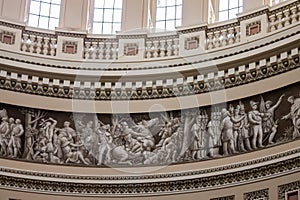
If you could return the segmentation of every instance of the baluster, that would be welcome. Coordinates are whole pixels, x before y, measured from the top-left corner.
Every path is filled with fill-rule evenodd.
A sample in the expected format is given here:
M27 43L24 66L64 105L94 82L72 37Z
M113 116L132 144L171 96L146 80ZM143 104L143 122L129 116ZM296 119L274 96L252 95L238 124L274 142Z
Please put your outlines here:
M277 18L277 22L278 26L277 24L277 29L279 29L283 27L282 23L282 19L283 15L282 12L280 12L276 14Z
M36 43L35 41L36 37L35 35L30 35L30 39L31 43L30 42L29 52L32 53L34 52Z
M28 50L28 41L29 35L27 34L23 34L23 38L21 50L25 52Z
M108 42L106 44L105 56L106 60L109 60L111 57L111 44L112 43Z
M41 53L42 41L43 38L39 36L37 36L36 50L37 54L40 54Z
M172 39L168 39L167 42L167 56L172 56L172 42L173 44Z
M292 21L291 22L292 24L297 22L297 7L295 6L291 8L292 16L291 14Z
M151 58L151 53L152 45L152 41L147 41L146 44L146 58Z
M112 59L116 60L118 56L118 53L117 55L118 51L117 49L118 47L118 42L113 42L112 45Z
M92 42L91 54L91 58L93 59L97 59L98 50L97 46L97 42Z
M208 32L210 33L207 33L208 40L206 41L208 42L207 47L209 50L212 49L213 49L213 32Z
M166 50L165 46L166 42L165 40L161 40L160 43L160 57L165 57L166 55Z
M153 57L156 58L158 57L158 49L159 41L153 41L153 49L154 53L153 51Z
M174 55L177 56L178 56L179 52L179 38L174 38L174 48L173 52L174 50Z
M104 54L105 50L104 52L104 42L99 42L99 59L104 59L105 55Z
M84 57L85 59L89 59L90 57L91 51L90 47L91 49L91 42L87 42L86 40L85 44L85 48Z
M235 38L236 36L235 40L235 44L236 43L240 42L240 27L238 26L235 27L236 34Z
M43 50L42 54L44 55L48 55L49 43L50 38L46 37L44 39L43 45L42 43Z
M215 38L214 45L216 48L220 47L220 31L216 31L215 33L214 31Z
M276 30L276 24L275 19L276 21L276 16L275 15L271 15L270 18L270 30L271 32Z
M50 50L50 54L51 56L55 56L56 52L56 38L51 38Z
M287 10L285 10L283 11L284 15L284 26L286 26L290 25L290 12L288 8Z
M228 30L224 29L221 31L222 37L222 46L226 46L227 44L227 38L228 40L227 35L227 31Z
M234 28L232 27L231 26L228 30L229 35L228 38L229 36L228 44L230 45L234 43Z

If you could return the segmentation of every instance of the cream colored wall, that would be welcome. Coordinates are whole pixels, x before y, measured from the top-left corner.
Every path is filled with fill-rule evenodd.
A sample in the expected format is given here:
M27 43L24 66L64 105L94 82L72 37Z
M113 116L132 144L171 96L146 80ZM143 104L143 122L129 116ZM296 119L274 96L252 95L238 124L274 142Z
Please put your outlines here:
M0 15L2 18L18 22L24 22L25 17L24 12L25 14L25 8L26 0L0 0Z
M263 0L243 0L244 6L244 10L245 12L249 11L262 7L264 4Z
M183 27L197 25L204 23L207 23L208 19L208 0L201 0L203 1L195 0L185 0L183 1L182 18L182 25Z
M147 0L133 0L127 1L129 0L123 0L122 22L122 27L121 25L122 31L126 32L131 31L139 30L147 27L147 21L148 5Z
M59 28L75 31L86 31L87 29L88 5L89 1L87 0L62 0L61 5L60 19Z

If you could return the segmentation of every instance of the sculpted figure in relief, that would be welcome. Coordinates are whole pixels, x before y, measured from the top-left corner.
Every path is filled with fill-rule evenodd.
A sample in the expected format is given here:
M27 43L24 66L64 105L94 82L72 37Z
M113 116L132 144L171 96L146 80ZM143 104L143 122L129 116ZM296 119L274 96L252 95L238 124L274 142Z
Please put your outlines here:
M201 155L201 150L203 147L203 137L201 129L201 122L200 115L195 117L195 122L192 126L191 130L193 139L190 149L192 154L192 159L195 160L203 158L203 155Z
M269 134L268 140L268 144L273 144L274 142L273 140L276 133L277 133L278 121L277 119L275 122L274 117L275 110L279 107L279 106L282 101L284 94L280 96L280 97L276 104L273 105L273 102L269 100L264 103L265 105L265 107L264 108L262 104L261 106L263 110L262 110L265 114L263 118L263 130L265 134Z
M222 119L220 127L222 132L221 137L222 137L223 149L223 154L225 155L237 153L236 152L234 144L233 127L233 123L231 119L229 111L225 110L227 109L225 108L221 110L222 116L223 119Z
M286 115L281 118L285 120L287 119L291 119L292 120L293 128L293 139L299 138L300 136L300 98L295 98L292 96L290 96L287 100L291 105L290 112Z
M249 111L248 116L249 121L252 135L253 136L252 141L252 148L255 149L263 147L262 140L263 136L262 123L262 118L264 115L264 114L258 111L258 103L254 101L250 101L251 111Z
M245 149L249 151L251 151L252 150L250 142L250 132L249 130L250 126L247 113L246 114L244 103L243 105L240 101L240 115L245 117L243 119L241 122L240 136L238 142L241 148L241 149Z
M234 112L233 116L230 116L233 123L233 129L234 145L236 150L245 151L244 147L241 142L241 134L242 124L242 120L244 120L245 116L243 115L242 117L240 114L240 105L237 105L233 112Z
M209 121L207 125L207 133L206 131L207 136L206 136L207 138L206 142L207 148L207 155L211 156L209 157L213 157L215 156L213 150L214 145L215 135L213 131L213 128L212 121Z
M14 158L21 154L20 149L22 144L21 143L21 136L23 135L24 131L24 129L20 119L16 119L15 122L16 123L11 124L11 137L8 146L9 152L13 153L12 154L12 158L13 156Z
M9 138L10 128L8 120L8 116L3 116L2 119L2 121L0 125L0 155L7 156L8 138Z

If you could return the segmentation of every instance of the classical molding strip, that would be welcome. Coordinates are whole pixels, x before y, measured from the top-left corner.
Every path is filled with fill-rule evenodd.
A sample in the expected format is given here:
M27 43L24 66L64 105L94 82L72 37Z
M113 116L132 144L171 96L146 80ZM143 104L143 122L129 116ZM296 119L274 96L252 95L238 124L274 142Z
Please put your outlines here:
M212 200L235 200L235 195L230 195L232 196L227 196L215 198L209 199Z
M169 181L162 182L144 183L101 184L99 183L73 183L69 180L64 180L54 181L49 179L45 180L44 177L36 177L35 179L29 178L19 178L17 174L7 174L2 172L0 176L0 187L5 189L39 193L47 193L63 195L98 196L125 196L132 195L130 196L159 195L192 192L224 188L236 185L242 185L261 180L268 179L296 172L299 172L300 166L300 157L298 156L297 158L281 161L264 166L233 172L227 174L217 175L215 174L208 177L197 178L185 180ZM123 178L119 180L127 180Z
M93 100L138 100L164 98L192 95L229 88L268 78L291 70L296 69L300 66L299 59L299 48L294 48L273 56L232 68L204 74L185 77L174 79L164 79L148 81L124 82L100 82L73 80L58 79L26 74L15 73L8 70L1 70L0 75L0 88L13 91L38 95L63 98Z
M290 193L291 194L295 194L293 195L299 197L300 191L300 181L296 181L296 182L286 184L278 186L278 200L286 200Z
M249 192L244 194L244 200L269 200L269 189L262 189L264 190L260 190Z

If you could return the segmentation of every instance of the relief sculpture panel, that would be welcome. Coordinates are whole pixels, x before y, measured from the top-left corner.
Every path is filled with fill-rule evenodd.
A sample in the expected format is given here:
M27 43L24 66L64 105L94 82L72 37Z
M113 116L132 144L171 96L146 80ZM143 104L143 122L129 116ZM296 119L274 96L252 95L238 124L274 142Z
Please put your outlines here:
M46 163L82 165L103 167L108 166L144 166L191 162L222 157L250 152L298 139L300 138L300 99L299 82L292 85L270 92L222 104L183 110L149 113L108 114L94 113L71 113L22 107L0 103L0 115L1 119L0 128L0 158L23 160Z

